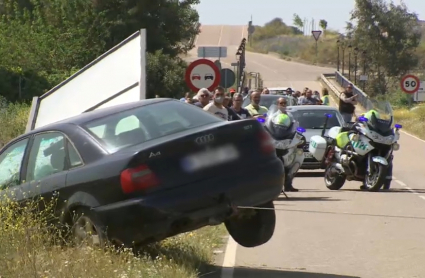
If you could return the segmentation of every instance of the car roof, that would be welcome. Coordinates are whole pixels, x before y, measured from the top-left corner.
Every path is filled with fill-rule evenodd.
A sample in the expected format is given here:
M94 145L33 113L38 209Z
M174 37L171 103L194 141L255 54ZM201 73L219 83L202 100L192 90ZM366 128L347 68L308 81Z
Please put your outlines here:
M269 88L266 89L270 90L285 90L289 88L290 87L273 87Z
M100 118L131 109L144 106L158 103L166 101L174 101L181 102L178 100L167 98L152 98L154 99L149 99L137 101L116 105L110 107L102 108L88 112L83 113L60 121L56 122L37 128L18 137L16 139L35 133L55 129L62 125L69 124L73 124L78 125L95 119Z
M323 105L300 105L296 106L291 106L290 110L327 110L340 111L335 107Z
M283 95L267 94L263 94L262 93L261 98L273 98L288 97L293 98L293 96L289 95Z

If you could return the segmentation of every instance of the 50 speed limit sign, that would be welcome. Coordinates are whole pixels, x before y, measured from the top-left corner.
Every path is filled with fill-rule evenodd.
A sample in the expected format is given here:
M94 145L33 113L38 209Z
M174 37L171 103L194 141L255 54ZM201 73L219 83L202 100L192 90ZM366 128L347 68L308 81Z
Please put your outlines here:
M420 87L420 82L419 78L413 75L407 75L403 77L401 81L401 88L404 92L408 94L412 94L418 91Z

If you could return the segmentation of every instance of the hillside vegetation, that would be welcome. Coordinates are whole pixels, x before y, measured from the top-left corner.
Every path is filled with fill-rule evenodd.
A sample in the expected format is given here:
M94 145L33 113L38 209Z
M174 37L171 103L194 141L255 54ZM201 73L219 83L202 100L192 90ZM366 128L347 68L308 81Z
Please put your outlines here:
M419 25L417 15L411 12L405 4L398 5L381 0L356 0L353 11L344 31L344 35L327 29L327 22L322 19L320 25L323 32L318 42L318 54L316 58L316 45L313 36L305 36L284 23L281 19L277 18L262 26L257 26L249 43L249 50L263 53L274 52L280 54L283 59L328 66L335 69L338 61L338 49L340 54L340 67L342 72L342 60L345 61L345 74L348 79L350 49L351 51L351 80L354 84L355 55L353 50L357 49L357 79L361 74L368 75L365 91L370 97L388 99L396 110L395 115L396 119L404 123L406 130L421 136L425 136L425 125L421 119L425 111L424 107L419 107L412 111L408 110L414 106L412 96L401 92L400 81L403 76L410 73L418 76L421 80L425 80L425 28ZM303 23L298 15L294 15L294 25L298 31L303 29Z
M252 36L252 41L248 43L248 50L264 53L273 52L280 54L285 59L303 60L310 63L315 63L329 65L335 65L337 57L335 40L336 41L338 37L338 33L331 30L326 30L321 36L318 42L318 55L316 60L315 45L315 39L311 36L304 36L303 34L297 27L289 26L283 22L281 18L276 18L262 26L256 26L255 31Z

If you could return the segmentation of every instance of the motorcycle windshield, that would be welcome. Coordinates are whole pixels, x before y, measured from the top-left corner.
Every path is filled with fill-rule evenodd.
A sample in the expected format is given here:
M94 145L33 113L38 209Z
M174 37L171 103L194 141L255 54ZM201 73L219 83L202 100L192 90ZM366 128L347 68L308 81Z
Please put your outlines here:
M391 104L385 100L379 100L369 99L367 102L365 115L368 120L369 127L375 131L384 135L388 133L392 130L393 116L393 112Z
M267 118L265 124L266 129L268 130L272 137L276 140L280 140L291 139L294 135L296 131L297 125L293 120L292 117L280 111L278 107L274 103L269 109L267 114Z

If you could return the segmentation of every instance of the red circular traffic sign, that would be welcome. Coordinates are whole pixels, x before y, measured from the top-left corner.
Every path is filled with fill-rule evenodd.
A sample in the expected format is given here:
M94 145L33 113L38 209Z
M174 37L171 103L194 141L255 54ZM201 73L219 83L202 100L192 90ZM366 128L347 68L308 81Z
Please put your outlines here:
M211 91L220 84L220 71L218 67L211 61L207 59L198 59L189 65L186 70L185 76L185 80L190 89L195 92L202 88L206 88Z
M420 82L419 78L413 75L406 75L401 79L401 83L400 84L403 91L408 94L413 94L419 90L420 86Z

